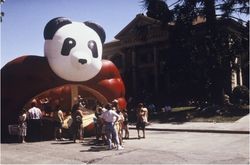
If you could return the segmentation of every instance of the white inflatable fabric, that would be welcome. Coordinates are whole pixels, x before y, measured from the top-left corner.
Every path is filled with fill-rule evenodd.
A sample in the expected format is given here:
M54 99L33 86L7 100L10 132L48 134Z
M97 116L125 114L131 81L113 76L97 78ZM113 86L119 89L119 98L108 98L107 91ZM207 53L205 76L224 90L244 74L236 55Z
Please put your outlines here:
M45 40L44 51L47 58L50 66L53 71L58 76L63 79L70 81L74 81L78 82L82 81L86 81L96 76L101 69L102 65L101 58L102 60L102 49L103 49L101 40L98 34L92 29L81 22L73 22L70 24L65 25L58 29L51 40Z

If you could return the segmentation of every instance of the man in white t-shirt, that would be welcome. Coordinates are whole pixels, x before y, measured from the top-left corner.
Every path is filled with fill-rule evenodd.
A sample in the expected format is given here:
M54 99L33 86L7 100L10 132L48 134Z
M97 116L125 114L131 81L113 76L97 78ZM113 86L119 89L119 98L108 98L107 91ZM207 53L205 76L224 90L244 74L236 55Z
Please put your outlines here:
M32 106L33 107L28 110L29 115L29 119L35 119L33 120L40 119L41 119L42 115L42 113L40 109L36 107L35 106L35 105L31 103Z
M108 149L112 149L112 137L114 137L114 142L117 147L118 150L123 149L123 147L119 145L119 141L118 136L115 130L114 126L115 122L117 122L119 118L119 116L113 109L112 111L112 106L109 102L106 107L107 111L103 112L100 116L100 118L102 118L104 120L105 124L105 130L108 141L109 146Z
M41 117L42 119L42 114L41 110L37 107L36 108L37 102L35 99L31 102L31 107L28 111L28 119L27 123L28 127L27 132L27 136L28 136L30 141L40 141L41 139L41 128L42 124Z

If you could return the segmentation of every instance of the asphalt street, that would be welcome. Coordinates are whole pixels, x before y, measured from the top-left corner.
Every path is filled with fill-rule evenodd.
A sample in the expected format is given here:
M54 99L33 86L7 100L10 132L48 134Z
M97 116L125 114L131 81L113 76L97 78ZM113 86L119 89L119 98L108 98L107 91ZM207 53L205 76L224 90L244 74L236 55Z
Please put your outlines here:
M137 139L137 135L136 130L132 129L130 132L130 139L124 141L124 150L106 150L105 146L98 146L93 143L94 137L85 138L84 143L73 143L70 141L48 141L32 143L19 144L15 143L9 144L1 144L1 164L14 164L12 163L25 164L29 163L36 164L249 164L249 134L213 133L166 131L154 131L146 130L146 139Z

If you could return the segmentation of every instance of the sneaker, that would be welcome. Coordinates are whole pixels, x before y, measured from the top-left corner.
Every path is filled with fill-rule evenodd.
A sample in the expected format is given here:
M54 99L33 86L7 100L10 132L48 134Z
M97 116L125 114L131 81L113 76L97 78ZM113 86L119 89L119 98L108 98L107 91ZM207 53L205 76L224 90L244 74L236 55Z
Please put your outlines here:
M124 147L119 145L117 148L117 150L123 150L124 148Z

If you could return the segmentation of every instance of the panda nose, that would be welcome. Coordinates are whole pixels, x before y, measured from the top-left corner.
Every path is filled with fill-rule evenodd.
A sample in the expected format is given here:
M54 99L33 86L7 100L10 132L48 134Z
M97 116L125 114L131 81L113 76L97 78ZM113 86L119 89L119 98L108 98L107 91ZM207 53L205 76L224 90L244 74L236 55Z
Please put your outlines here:
M78 62L82 64L88 63L87 62L87 60L85 59L79 59Z

